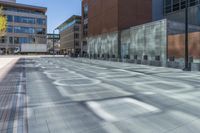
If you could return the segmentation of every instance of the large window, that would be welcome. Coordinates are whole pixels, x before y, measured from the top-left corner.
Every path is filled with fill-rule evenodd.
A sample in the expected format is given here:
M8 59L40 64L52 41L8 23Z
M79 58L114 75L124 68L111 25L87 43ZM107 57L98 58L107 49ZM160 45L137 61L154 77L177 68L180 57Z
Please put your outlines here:
M36 34L42 34L42 35L46 34L46 30L43 28L38 28L35 30Z
M6 43L7 42L6 37L0 37L0 43Z
M179 10L180 4L179 0L173 0L173 11L175 11Z
M35 32L34 28L28 27L20 27L16 26L15 28L14 26L14 32L17 33L23 33L34 34L34 30Z
M43 12L31 10L21 9L16 8L12 7L4 7L5 10L9 11L18 12L25 13L38 14L43 15L46 13Z
M21 44L30 43L34 43L34 39L33 38L19 37L15 37L14 39L14 43L17 44Z
M74 31L79 31L79 26L74 26Z
M7 21L9 22L13 22L13 16L9 15L7 15Z
M9 37L9 44L13 44L13 37Z
M7 31L8 33L12 33L13 31L13 27L11 26L7 26Z
M24 17L18 16L14 16L14 22L23 23L35 24L35 19L34 18Z
M46 25L46 20L44 19L38 18L37 20L37 24L42 25Z
M164 9L165 7L165 13L167 14L174 11L178 11L182 9L185 9L186 5L186 0L165 0L165 4ZM200 0L188 0L188 6L194 6L200 4Z
M75 33L74 36L75 39L79 39L79 34L77 33Z
M84 6L83 13L84 19L87 18L88 18L88 9L89 9L87 4L85 5Z

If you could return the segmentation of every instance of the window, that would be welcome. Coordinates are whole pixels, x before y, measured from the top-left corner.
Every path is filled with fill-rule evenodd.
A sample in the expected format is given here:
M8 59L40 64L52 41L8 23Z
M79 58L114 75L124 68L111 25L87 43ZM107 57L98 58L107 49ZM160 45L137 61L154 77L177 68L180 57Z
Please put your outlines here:
M181 0L181 9L184 9L186 6L186 0Z
M11 7L4 7L4 10L8 11L17 12L26 13L37 14L44 15L45 13L46 12L36 11L32 10L22 9Z
M38 18L37 20L37 24L41 25L45 25L46 24L46 20L44 19Z
M9 37L9 44L13 44L13 37Z
M79 26L74 26L74 31L79 31Z
M165 5L169 6L170 5L172 4L171 1L172 0L165 0Z
M196 6L194 5L198 4L198 1L196 0L190 0L190 4L188 5L192 6Z
M74 35L75 39L79 39L79 34L75 33Z
M7 26L7 31L8 33L12 33L13 31L13 27L11 26Z
M14 33L23 33L34 34L34 30L35 32L34 28L28 27L16 27L18 26L14 27Z
M173 11L175 11L179 10L180 5L179 0L174 0L173 3Z
M14 21L20 23L24 23L35 24L35 19L33 18L24 17L18 16L14 16Z
M13 22L13 16L9 15L7 17L7 21L9 22Z
M79 44L79 41L76 41L75 43L75 47L76 45L78 48Z
M23 44L30 43L34 43L34 38L18 37L15 37L14 39L14 43L17 44Z
M46 30L43 28L38 28L35 30L36 34L42 34L42 35L46 34Z
M87 42L85 41L83 41L83 46L87 46Z
M84 19L87 18L88 18L88 5L86 5L88 4L84 5L83 11L83 15Z
M0 43L6 43L6 37L0 37Z

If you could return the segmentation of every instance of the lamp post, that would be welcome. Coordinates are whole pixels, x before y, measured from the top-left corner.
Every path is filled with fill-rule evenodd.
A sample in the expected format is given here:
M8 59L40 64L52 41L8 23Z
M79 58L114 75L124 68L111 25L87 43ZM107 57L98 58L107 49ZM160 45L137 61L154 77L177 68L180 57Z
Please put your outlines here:
M53 31L53 54L55 57L55 28Z
M187 71L189 71L190 67L189 69L189 57L188 42L188 0L186 0L185 13L185 66L184 70Z

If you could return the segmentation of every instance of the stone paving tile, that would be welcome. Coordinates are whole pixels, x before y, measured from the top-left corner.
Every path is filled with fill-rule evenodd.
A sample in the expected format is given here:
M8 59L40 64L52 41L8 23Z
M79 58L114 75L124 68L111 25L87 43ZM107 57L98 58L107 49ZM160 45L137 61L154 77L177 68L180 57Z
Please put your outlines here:
M190 73L186 73L179 70L164 68L160 68L147 66L113 62L88 60L72 59L61 58L57 59L53 58L31 58L20 60L0 84L0 118L7 121L0 120L0 132L12 132L12 130L23 130L26 132L27 125L30 133L141 133L171 133L199 132L200 105L198 99L200 95L198 87L200 74ZM26 104L24 103L19 106L13 105L13 97L16 97L22 101L26 99L25 94L28 100L28 116L26 113ZM118 118L114 121L110 121L103 115L108 115ZM18 125L14 125L10 124L3 127L1 126L6 123L13 122L17 119ZM19 92L18 90L18 81L22 86L27 88ZM89 107L88 103L95 103L97 109ZM124 102L118 99L128 99L135 102ZM16 118L11 116L16 112L21 112ZM55 83L59 80L62 80L63 86ZM8 111L8 116L2 114L4 110ZM20 75L23 71L24 78L20 79ZM94 80L101 81L93 84ZM152 109L152 108L159 111L148 111ZM17 111L13 110L13 107L17 107ZM80 78L74 81L73 78ZM25 123L28 118L28 125ZM11 108L7 107L10 103ZM190 76L190 80L186 79Z

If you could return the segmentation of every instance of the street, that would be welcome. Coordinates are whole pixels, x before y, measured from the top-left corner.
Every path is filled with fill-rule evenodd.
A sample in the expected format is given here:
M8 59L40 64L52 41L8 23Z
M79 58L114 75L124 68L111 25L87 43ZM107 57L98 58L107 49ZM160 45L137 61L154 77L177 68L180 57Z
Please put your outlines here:
M22 57L14 62L9 64L0 71L0 133L200 133L200 72L185 72L181 70L161 67L156 67L124 63L85 59L80 58L76 59L59 57L30 57L28 58ZM9 72L5 73L6 69Z

